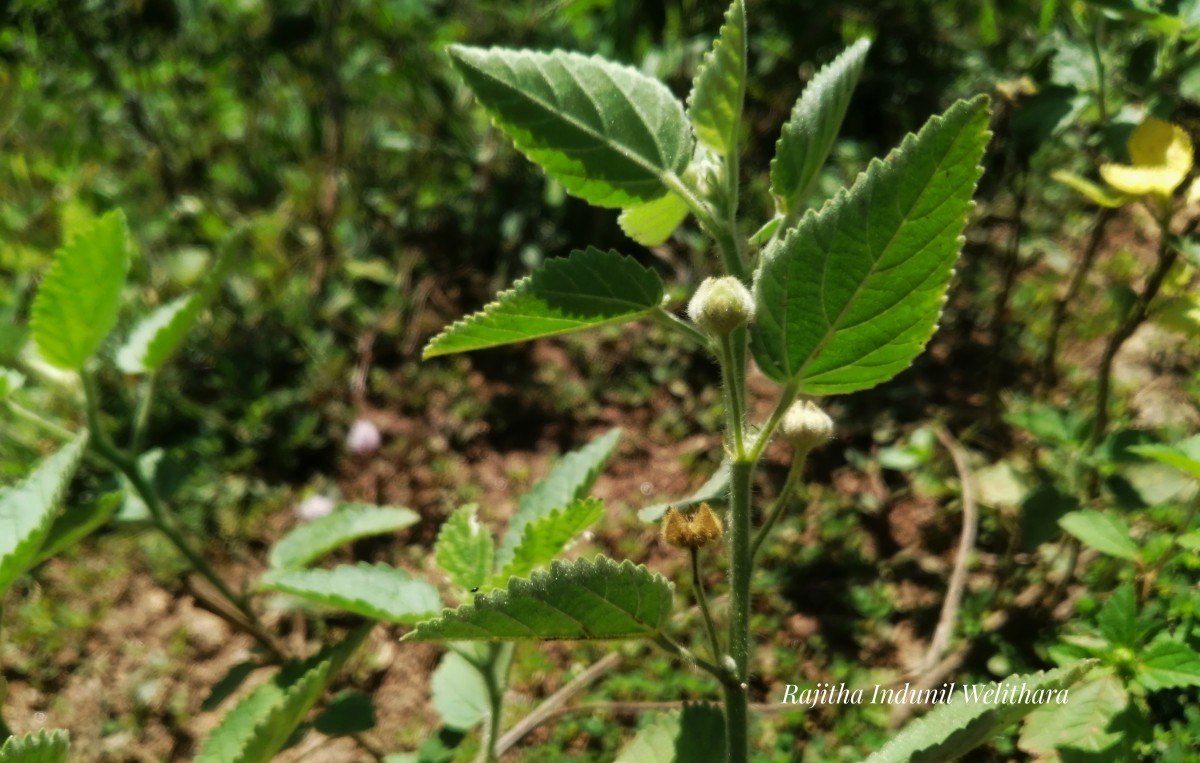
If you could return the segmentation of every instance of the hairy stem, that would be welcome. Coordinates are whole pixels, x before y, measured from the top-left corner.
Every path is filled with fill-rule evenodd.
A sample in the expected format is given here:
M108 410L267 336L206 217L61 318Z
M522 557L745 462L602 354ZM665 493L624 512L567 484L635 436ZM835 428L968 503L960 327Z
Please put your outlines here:
M720 337L720 359L725 397L727 418L727 427L733 456L735 460L740 459L745 460L745 406L744 393L746 332L744 328L739 328L729 335ZM735 350L739 345L742 349L740 363Z
M706 203L680 178L673 174L668 174L662 178L664 183L683 200L697 220L702 230L717 243L726 272L748 283L749 274L735 228L731 224L719 220L710 206Z
M743 459L735 459L731 466L729 527L730 587L731 600L729 618L729 652L734 664L736 682L725 686L727 753L727 763L746 763L749 757L747 691L751 647L749 630L751 595L750 589L753 567L751 552L751 493L754 462Z
M796 488L799 484L809 450L797 450L795 454L783 487L767 517L755 536L751 546L751 559L756 558L758 551L788 506Z
M709 640L711 654L715 662L719 661L722 653L719 638L709 609L707 597L700 572L699 561L699 549L692 547L689 551L692 573L693 591L704 622Z
M477 666L481 673L487 690L489 705L486 742L477 759L478 763L495 763L498 759L498 752L505 686L507 682L507 671L511 663L511 645L500 642L492 642L487 645L487 657L482 665Z
M712 348L711 339L694 326L691 322L682 319L660 306L652 315L659 323L680 333L707 348Z

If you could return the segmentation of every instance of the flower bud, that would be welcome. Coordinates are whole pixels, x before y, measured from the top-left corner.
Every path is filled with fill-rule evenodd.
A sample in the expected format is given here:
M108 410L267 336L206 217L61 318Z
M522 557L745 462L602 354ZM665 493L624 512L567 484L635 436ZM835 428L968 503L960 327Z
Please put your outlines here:
M707 503L702 503L697 511L688 516L673 507L669 509L664 517L661 533L665 542L675 547L693 549L702 547L721 537L723 533L722 523Z
M334 501L326 496L318 494L308 497L297 506L294 511L297 518L303 521L311 521L331 514L335 507Z
M780 424L780 432L782 437L793 445L796 450L806 452L825 443L833 436L833 422L827 413L810 401L797 401L789 407Z
M740 280L732 276L706 278L700 285L689 303L687 311L690 318L702 331L711 336L727 336L733 329L753 321L756 306L749 290Z
M350 452L359 455L367 455L379 449L381 442L381 435L375 424L366 419L358 419L353 424L346 438L345 445Z

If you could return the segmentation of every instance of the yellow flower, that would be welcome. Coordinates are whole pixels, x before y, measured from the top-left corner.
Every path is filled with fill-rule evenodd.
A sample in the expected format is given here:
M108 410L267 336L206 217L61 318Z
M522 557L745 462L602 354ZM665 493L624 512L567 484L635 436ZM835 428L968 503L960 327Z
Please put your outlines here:
M1168 199L1182 183L1193 166L1193 145L1187 132L1177 125L1149 116L1133 132L1127 145L1132 165L1106 164L1100 167L1100 175L1112 187L1126 194L1137 195L1153 194Z

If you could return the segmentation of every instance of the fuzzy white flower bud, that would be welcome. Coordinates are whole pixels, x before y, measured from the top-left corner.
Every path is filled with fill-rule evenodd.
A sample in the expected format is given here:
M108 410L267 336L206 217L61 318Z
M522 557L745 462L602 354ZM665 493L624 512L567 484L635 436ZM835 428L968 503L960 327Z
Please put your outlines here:
M834 425L829 415L810 401L797 401L791 405L784 415L779 428L782 437L793 445L796 450L806 452L825 443L832 437Z
M366 455L378 450L381 444L381 435L375 424L366 419L358 419L353 424L346 438L345 445L350 452L359 455Z
M326 496L318 494L308 497L297 506L294 511L296 517L302 521L311 521L331 514L335 507L334 501Z
M700 329L711 336L726 336L736 328L752 321L755 313L755 305L753 297L748 288L738 279L732 276L706 278L700 285L689 303L687 311L690 318Z

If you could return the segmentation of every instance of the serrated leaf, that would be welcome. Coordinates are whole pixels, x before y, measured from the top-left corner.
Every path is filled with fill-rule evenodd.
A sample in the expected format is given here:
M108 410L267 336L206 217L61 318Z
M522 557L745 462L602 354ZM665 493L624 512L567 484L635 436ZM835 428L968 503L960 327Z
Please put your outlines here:
M346 661L364 641L372 626L366 625L353 632L338 645L325 648L321 653L302 663L293 663L283 668L269 681L254 690L225 715L206 740L195 763L265 763L281 750Z
M19 736L11 736L0 745L0 763L67 763L70 745L68 733L64 730L43 730Z
M734 0L726 12L723 24L711 50L706 53L697 71L687 103L687 116L698 139L724 156L736 153L745 91L747 47L747 35L745 9L742 0Z
M1101 752L1120 742L1121 732L1106 731L1112 722L1128 704L1128 695L1118 679L1110 674L1104 674L1090 680L1072 692L1069 702L1063 705L1053 704L1042 707L1029 715L1022 729L1018 743L1019 748L1027 753L1048 755L1058 748L1063 747L1092 752Z
M21 484L0 491L0 596L11 583L32 565L48 534L70 482L81 460L87 444L87 434L82 434L46 459Z
M553 560L574 540L589 527L604 516L604 505L599 499L583 498L575 501L560 509L555 510L526 524L524 528L521 540L514 550L513 557L493 579L492 583L496 586L502 585L511 577L525 577L535 569L544 566Z
M675 753L675 741L680 732L680 724L679 715L672 713L664 713L656 716L646 723L621 751L614 763L672 763L676 760ZM696 761L711 759L711 750L709 758L697 758Z
M54 520L38 553L35 565L55 556L89 535L110 519L121 505L124 498L123 492L118 490L101 496L88 505L71 507L63 512Z
M511 138L518 149L563 185L565 191L598 206L624 207L652 200L669 191L664 178L681 175L691 160L694 144L683 107L666 86L634 69L597 58L560 51L546 53L498 48L486 49L455 45L448 48L453 62L497 126Z
M719 758L726 748L724 716L720 708L714 705L684 703L679 722L680 730L676 738L674 759L675 763L687 763L711 759L715 756Z
M97 219L83 229L55 253L53 262L43 277L32 306L30 328L39 353L46 362L60 369L78 372L93 355L115 325L121 303L121 294L130 265L129 236L124 215L120 210L114 210Z
M464 731L472 729L489 714L488 693L484 678L478 669L457 653L448 652L430 678L430 687L432 703L448 727Z
M868 757L865 763L935 763L954 760L981 744L1034 710L1037 705L1014 702L998 702L968 701L964 693L968 688L960 686L952 701L941 705L926 715L906 725L881 749ZM1073 685L1094 665L1094 661L1084 661L1071 666L1045 672L1011 676L1002 681L1002 686L1016 686L1019 698L1022 684L1032 693L1041 690L1052 695ZM981 698L986 689L978 691ZM1053 703L1049 706L1062 707Z
M752 328L752 349L762 371L775 381L795 383L802 394L818 395L847 393L880 384L907 367L922 350L935 329L954 264L962 245L961 235L981 168L979 164L987 139L987 99L983 97L956 103L942 116L931 118L916 136L911 135L883 161L875 160L848 191L842 191L818 212L810 211L779 244L766 253L754 281L757 311Z
M1129 451L1171 466L1188 474L1200 481L1200 434L1178 443L1167 445L1152 444L1132 446Z
M1140 667L1137 675L1139 682L1151 691L1192 686L1200 686L1200 654L1186 644L1167 637L1161 637L1153 641L1140 655Z
M415 524L421 518L410 509L397 507L383 507L357 503L342 506L325 516L297 526L280 539L271 551L269 563L272 569L287 569L300 568L342 546L364 537L395 532Z
M704 502L724 502L727 496L731 473L731 465L727 458L718 467L711 477L693 493L687 497L678 500L656 504L642 509L638 513L638 518L645 522L656 522L664 515L668 508L675 507L681 509L689 508Z
M618 223L624 233L638 243L648 247L657 246L667 241L673 233L686 218L689 211L685 202L674 193L668 193L661 198L622 210L618 218Z
M1136 596L1131 585L1127 584L1117 588L1097 614L1097 623L1101 634L1111 647L1135 645L1138 639L1137 612Z
M266 573L259 585L260 589L284 592L318 604L336 608L373 619L402 624L411 624L428 618L437 612L442 604L436 589L425 580L413 577L403 570L381 564L360 563L356 565L341 565L333 569L273 570Z
M494 543L490 534L477 518L478 505L472 504L458 508L443 524L435 545L435 562L456 586L469 591L484 585L493 573Z
M770 168L771 188L779 213L786 218L795 219L810 188L817 177L835 141L863 67L870 44L866 38L857 41L819 71L809 83L793 108L791 115L783 127Z
M585 250L575 250L568 257L551 259L529 276L521 279L482 310L455 323L433 338L424 349L423 359L554 336L637 319L657 309L662 301L663 285L659 276L630 257L589 247Z
M1132 541L1130 529L1123 520L1113 514L1092 510L1068 512L1058 521L1062 529L1088 546L1103 553L1122 559L1131 560L1137 557L1139 553L1136 544Z
M652 638L659 633L671 610L673 588L664 578L628 561L620 564L604 557L594 559L553 563L548 571L535 572L530 580L512 579L505 590L497 590L478 596L473 604L445 611L440 618L419 624L403 639L417 641L440 640L516 640L527 639L560 640Z
M526 525L587 495L613 452L621 435L620 428L615 428L581 448L563 456L558 460L549 474L518 500L518 510L511 520L496 554L497 569L503 568L512 560L515 549L522 539Z

